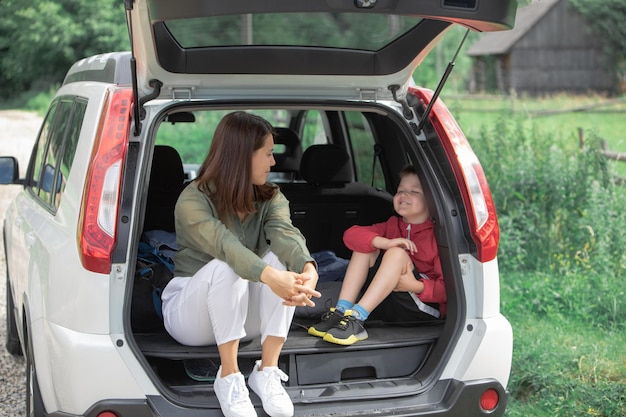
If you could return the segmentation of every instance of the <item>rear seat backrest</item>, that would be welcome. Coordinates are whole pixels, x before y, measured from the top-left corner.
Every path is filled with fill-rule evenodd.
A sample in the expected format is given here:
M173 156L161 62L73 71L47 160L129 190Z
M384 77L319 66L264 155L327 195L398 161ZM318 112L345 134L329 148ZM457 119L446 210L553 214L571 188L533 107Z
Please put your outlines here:
M388 193L355 181L350 158L346 151L338 146L330 145L313 145L304 152L300 169L301 176L308 182L304 183L290 183L280 184L281 189L290 202L293 223L301 230L307 240L307 246L312 253L324 250L331 250L341 257L349 258L351 254L343 243L343 234L346 229L355 224L366 225L386 220L393 212L392 196Z
M184 187L185 176L182 161L177 151L172 147L164 145L155 145L148 189L147 202L144 225L144 231L155 230L164 230L170 232L175 232L174 219L174 209L178 198Z

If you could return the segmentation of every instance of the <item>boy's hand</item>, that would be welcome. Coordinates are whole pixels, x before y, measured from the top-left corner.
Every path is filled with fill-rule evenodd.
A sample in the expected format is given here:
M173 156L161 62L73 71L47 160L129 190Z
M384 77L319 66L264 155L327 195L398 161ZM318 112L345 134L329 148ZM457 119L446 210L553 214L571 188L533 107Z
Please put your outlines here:
M413 292L419 294L424 291L424 285L422 281L418 280L415 276L413 272L413 264L410 260L406 266L405 270L403 270L397 284L393 291L400 292Z
M385 239L387 238L377 237L372 242L374 246L380 249L386 250L394 247L398 247L402 248L406 250L411 254L417 253L417 248L414 242L409 239L403 238Z

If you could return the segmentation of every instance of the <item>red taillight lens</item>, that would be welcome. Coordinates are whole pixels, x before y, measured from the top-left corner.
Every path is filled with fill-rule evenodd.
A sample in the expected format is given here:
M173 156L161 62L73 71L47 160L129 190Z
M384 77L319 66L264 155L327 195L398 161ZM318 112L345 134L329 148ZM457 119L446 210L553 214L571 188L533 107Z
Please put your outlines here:
M132 101L132 89L113 88L109 93L103 110L104 114L99 126L83 195L78 231L78 239L81 261L84 267L91 271L101 273L109 273L111 268L111 255L114 247L116 236L116 228L121 182L121 175L128 145L128 139Z
M480 405L483 411L492 411L498 406L499 400L499 394L495 389L491 388L482 393L480 400Z
M468 217L471 235L477 247L477 256L482 263L492 260L496 257L499 241L499 229L494 202L482 167L459 126L442 101L438 99L433 106L429 118L441 141L452 167L456 179L460 186L463 201ZM408 93L420 99L426 107L430 101L434 92L420 88L410 88Z
M98 414L98 417L116 417L118 416L114 413L109 411L105 411Z

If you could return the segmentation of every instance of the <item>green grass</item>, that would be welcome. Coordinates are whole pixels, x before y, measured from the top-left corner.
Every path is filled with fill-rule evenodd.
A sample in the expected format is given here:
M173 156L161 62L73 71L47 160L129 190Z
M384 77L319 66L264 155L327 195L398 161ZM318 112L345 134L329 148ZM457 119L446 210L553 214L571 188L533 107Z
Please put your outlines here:
M511 396L505 417L566 417L599 416L610 417L626 415L626 337L624 325L604 325L593 319L583 320L574 308L569 310L557 310L539 312L529 299L527 303L520 302L519 285L521 281L538 283L537 290L541 289L546 279L544 275L522 274L512 274L503 278L502 289L503 311L512 323L514 331L514 351L511 378L508 386ZM549 295L543 297L544 310L550 310L551 299ZM586 276L578 276L577 280L587 280ZM559 277L550 277L553 281Z

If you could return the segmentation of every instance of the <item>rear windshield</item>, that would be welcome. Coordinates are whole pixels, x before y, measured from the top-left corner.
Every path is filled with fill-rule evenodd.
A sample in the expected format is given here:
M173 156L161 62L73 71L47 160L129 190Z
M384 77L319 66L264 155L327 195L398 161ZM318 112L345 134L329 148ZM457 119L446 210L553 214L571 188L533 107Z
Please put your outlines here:
M338 48L377 51L396 40L418 24L423 19L405 16L357 13L284 13L282 14L249 14L205 17L165 21L166 26L181 47L186 48L249 45L266 46L298 46Z

